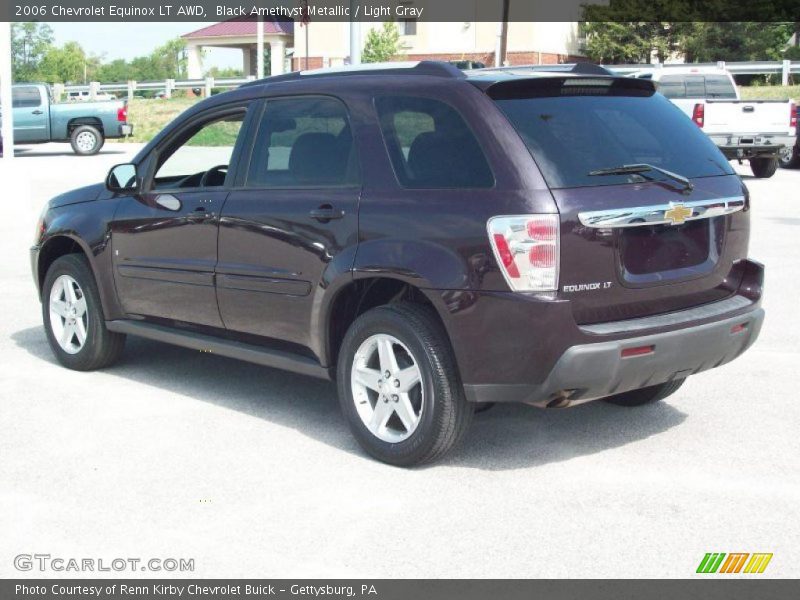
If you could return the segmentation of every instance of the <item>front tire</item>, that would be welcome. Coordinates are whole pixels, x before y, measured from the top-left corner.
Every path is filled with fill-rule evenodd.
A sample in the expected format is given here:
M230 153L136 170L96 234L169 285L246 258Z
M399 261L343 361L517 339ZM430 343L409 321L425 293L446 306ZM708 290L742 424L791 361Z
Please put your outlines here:
M621 393L602 399L606 402L617 405L627 407L635 407L653 403L661 400L675 393L685 382L684 378L648 387Z
M777 169L778 165L778 159L775 157L755 157L750 159L750 166L754 176L758 178L768 178L773 176Z
M42 290L42 315L48 342L57 360L65 367L80 371L89 371L109 366L119 358L124 347L125 335L111 332L106 329L98 290L90 267L86 258L79 254L68 254L57 259L50 267L45 278Z
M471 422L474 409L466 400L446 333L431 310L419 305L402 303L378 307L363 314L353 323L345 336L339 356L337 375L340 404L354 437L366 452L381 461L398 466L410 466L434 461L452 449L464 436Z
M95 127L88 125L80 125L73 130L70 136L70 143L73 150L76 154L83 156L96 155L103 146L105 141L101 132Z

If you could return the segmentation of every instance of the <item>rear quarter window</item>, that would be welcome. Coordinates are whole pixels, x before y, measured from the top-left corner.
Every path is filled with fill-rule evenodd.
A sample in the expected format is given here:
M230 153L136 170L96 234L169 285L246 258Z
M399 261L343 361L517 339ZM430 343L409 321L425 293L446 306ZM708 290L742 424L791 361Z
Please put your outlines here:
M449 189L468 188L488 188L494 186L494 178L480 145L461 115L451 106L441 101L428 98L405 96L385 96L374 99L384 141L398 181L403 187L415 189L445 188Z
M707 97L717 99L736 99L736 90L730 79L728 77L721 75L715 76L705 76L705 84Z

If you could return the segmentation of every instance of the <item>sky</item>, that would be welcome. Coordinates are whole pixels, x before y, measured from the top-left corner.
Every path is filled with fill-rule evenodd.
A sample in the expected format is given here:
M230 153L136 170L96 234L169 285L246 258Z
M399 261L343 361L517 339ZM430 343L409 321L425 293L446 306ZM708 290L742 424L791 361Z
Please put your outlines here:
M108 27L108 23L68 22L48 23L53 30L56 44L60 45L69 41L77 41L87 53L103 56L106 62L119 58L127 59L149 54L158 46L171 39L192 31L208 26L210 22L152 23L133 23L123 26ZM233 49L209 48L204 61L204 68L215 66L222 68L228 67L242 68L241 52Z

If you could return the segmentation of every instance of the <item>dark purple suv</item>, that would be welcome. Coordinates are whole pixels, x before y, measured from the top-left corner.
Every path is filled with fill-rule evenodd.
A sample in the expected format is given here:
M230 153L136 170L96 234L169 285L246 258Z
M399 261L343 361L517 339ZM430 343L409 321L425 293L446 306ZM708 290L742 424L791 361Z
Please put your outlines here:
M478 70L466 75L449 64L424 62L411 66L291 74L259 81L203 101L176 119L128 164L115 167L104 183L59 195L46 206L32 253L33 274L41 292L45 329L56 358L68 368L87 370L108 366L120 356L127 333L337 381L342 410L360 444L374 457L399 466L438 459L465 435L476 407L495 402L522 402L541 407L565 407L596 399L637 407L672 394L688 376L733 360L754 342L761 326L763 266L747 259L750 208L747 189L719 151L694 124L644 80L615 77L592 65Z

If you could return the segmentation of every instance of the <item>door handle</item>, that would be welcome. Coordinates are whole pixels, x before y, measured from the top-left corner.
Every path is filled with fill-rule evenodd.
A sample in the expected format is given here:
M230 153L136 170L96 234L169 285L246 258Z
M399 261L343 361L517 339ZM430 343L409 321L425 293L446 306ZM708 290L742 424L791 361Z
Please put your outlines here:
M206 211L205 207L199 207L187 215L187 220L191 222L202 222L214 218L214 213Z
M44 114L43 111L39 110L35 110L30 114L36 115L40 115Z
M335 209L331 204L324 204L309 213L312 218L324 223L328 222L335 219L342 219L345 215L345 211L340 209Z

